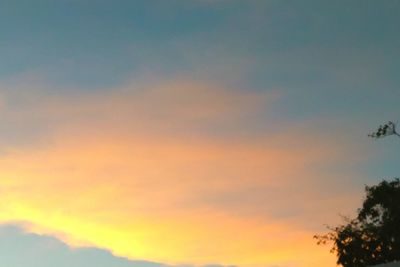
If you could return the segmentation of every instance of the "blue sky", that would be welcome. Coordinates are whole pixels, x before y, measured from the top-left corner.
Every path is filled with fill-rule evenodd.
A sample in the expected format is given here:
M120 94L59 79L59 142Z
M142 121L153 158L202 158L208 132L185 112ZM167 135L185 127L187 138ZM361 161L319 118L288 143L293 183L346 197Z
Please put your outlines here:
M315 116L314 109L329 115L346 116L351 112L353 116L363 117L365 113L374 113L371 108L378 105L386 107L376 115L376 120L395 113L397 105L396 98L399 79L396 71L399 65L397 58L399 42L397 31L399 5L397 1L387 1L378 4L373 1L306 1L297 3L293 1L183 1L118 1L112 3L108 1L39 1L34 3L19 1L3 1L1 11L2 26L0 75L6 80L33 73L61 87L77 87L81 90L99 90L145 74L167 77L183 76L203 80L212 80L258 90L268 90L278 88L288 95L281 111L288 116Z
M323 229L323 224L335 222L338 213L352 214L361 202L364 184L372 184L398 175L397 140L393 137L375 141L367 138L368 133L387 120L400 120L399 98L400 0L309 1L163 0L139 1L68 0L0 1L0 126L1 162L0 191L11 204L0 207L5 215L0 220L5 225L17 220L33 225L47 236L22 234L17 228L7 226L1 229L1 244L13 243L6 255L11 267L27 266L31 258L40 258L39 267L54 266L56 261L85 266L107 262L107 267L148 266L116 257L111 254L173 265L184 261L196 266L215 262L246 267L273 266L318 266L318 260L334 266L332 258L318 250L311 252L322 257L313 261L296 250L313 247L307 237ZM174 244L165 254L127 249L130 240L107 239L110 232L136 237L135 230L147 233L138 237L137 246L150 247L169 239ZM97 237L73 226L76 221L80 225L91 225L100 232ZM53 243L55 252L47 256L34 248ZM100 248L69 250L82 240ZM290 245L291 240L283 232L293 233L293 238L309 245ZM176 240L169 235L178 226L184 230ZM230 244L243 243L243 247L228 246L219 250L224 238ZM257 239L271 233L272 246ZM71 224L64 227L58 221L61 217ZM243 240L233 234L243 228ZM267 252L249 253L259 246ZM78 196L73 203L69 203L70 193ZM221 217L227 222L227 228L218 224ZM236 256L242 253L250 256L246 259ZM53 208L49 199L60 205ZM151 225L146 228L135 220ZM208 233L206 238L196 233ZM198 245L205 251L200 255Z

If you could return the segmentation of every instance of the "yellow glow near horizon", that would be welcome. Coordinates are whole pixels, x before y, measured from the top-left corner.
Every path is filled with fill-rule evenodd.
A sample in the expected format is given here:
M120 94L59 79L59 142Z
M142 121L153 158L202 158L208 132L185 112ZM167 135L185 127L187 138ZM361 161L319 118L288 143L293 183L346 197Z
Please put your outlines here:
M21 205L14 205L12 214L3 215L0 219L20 218L30 222L26 229L34 233L55 235L73 247L92 246L108 249L117 255L133 259L143 259L174 264L187 262L201 264L216 262L224 264L230 264L234 263L240 266L263 266L267 263L272 264L295 261L295 266L316 266L321 263L328 267L333 261L333 257L316 246L309 233L300 231L284 225L269 225L254 221L234 218L207 213L194 216L186 215L182 217L166 218L136 218L127 223L114 223L86 220L84 215L80 217L75 217L62 213L52 215ZM313 252L314 256L309 258Z
M317 247L312 237L314 233L300 222L285 220L273 214L288 207L292 196L278 194L269 196L258 188L270 188L270 193L287 188L300 202L297 207L306 209L311 202L317 211L327 203L318 203L309 199L314 194L311 180L319 175L310 166L340 159L340 151L333 145L305 138L299 142L298 137L285 132L272 136L221 138L210 135L197 135L183 131L204 124L218 124L244 116L238 109L243 109L250 114L259 108L261 96L242 97L218 88L203 90L201 86L185 85L181 88L174 83L170 89L154 90L149 94L140 95L120 94L78 101L74 107L69 107L70 99L58 99L56 104L38 108L37 117L55 116L62 123L55 129L51 140L40 146L10 148L0 158L0 221L4 223L13 222L23 223L28 231L55 235L72 246L94 246L107 249L117 255L135 259L172 263L206 264L210 263L231 264L246 267L262 267L284 263L294 267L335 266L333 256L325 248ZM189 104L181 109L175 107L175 99L169 99L168 90L179 91L184 102L195 104L194 112ZM301 188L302 192L296 191L293 185L293 176L307 185ZM342 200L333 199L328 205L338 205ZM210 110L203 116L201 109ZM165 114L172 117L166 123ZM99 116L92 120L93 113ZM268 213L261 205L268 207Z
M313 233L282 224L272 218L270 222L249 217L232 215L217 207L204 206L194 200L211 185L211 190L222 193L239 188L250 181L232 180L221 176L219 181L204 180L204 172L197 174L193 163L199 161L206 165L213 162L221 168L215 173L209 171L211 175L221 175L225 173L248 173L252 175L252 182L262 184L266 182L274 185L276 181L260 181L262 175L274 176L279 169L293 163L287 157L281 161L277 159L269 163L270 155L279 155L278 151L260 152L259 148L246 147L235 152L226 150L228 146L214 144L208 148L205 144L187 145L171 144L171 149L151 144L132 144L119 151L116 141L110 148L104 140L100 148L97 141L91 145L83 144L46 150L42 152L36 151L31 154L21 154L0 160L2 188L5 193L0 197L3 203L1 217L2 222L16 221L29 222L28 230L39 233L56 235L72 246L91 245L111 250L114 254L134 259L143 259L168 263L181 263L185 262L201 264L214 263L236 264L242 266L263 266L297 259L299 266L312 266L305 256L319 249L311 238ZM325 262L325 267L332 263L332 256L327 253L313 256L311 261ZM254 155L254 163L240 162L242 153ZM187 168L193 168L194 174L186 173ZM207 153L213 154L212 160L208 161ZM163 176L153 168L162 169ZM140 157L130 152L136 149ZM148 149L153 151L144 157ZM233 165L224 165L227 160ZM115 155L109 159L109 154Z

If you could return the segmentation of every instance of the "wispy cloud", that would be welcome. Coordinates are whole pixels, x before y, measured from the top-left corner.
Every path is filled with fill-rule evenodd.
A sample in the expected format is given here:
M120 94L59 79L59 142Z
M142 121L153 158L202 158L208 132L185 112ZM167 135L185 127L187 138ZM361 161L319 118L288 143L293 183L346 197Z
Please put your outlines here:
M322 218L347 202L349 198L333 195L343 190L322 172L333 165L352 161L351 148L338 147L331 137L322 138L322 133L316 128L289 126L267 115L279 102L279 97L274 93L243 91L215 84L178 80L146 83L132 83L95 94L78 92L51 95L51 89L37 89L35 93L26 94L11 92L5 94L2 116L5 121L28 136L37 127L47 129L29 141L36 145L5 145L3 154L0 160L1 222L22 222L27 230L37 233L53 234L73 246L94 246L107 249L120 256L174 264L186 263L195 264L217 263L256 266L294 262L291 266L311 266L325 262L327 267L333 260L328 253L322 253L312 240L313 231L325 222ZM331 186L332 193L329 198L321 198L321 186ZM355 174L348 170L346 176Z

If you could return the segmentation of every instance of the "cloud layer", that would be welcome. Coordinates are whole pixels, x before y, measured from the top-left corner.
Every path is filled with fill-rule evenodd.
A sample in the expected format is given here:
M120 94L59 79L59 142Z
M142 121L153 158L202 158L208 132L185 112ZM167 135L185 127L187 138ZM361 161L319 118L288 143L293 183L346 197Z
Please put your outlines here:
M332 135L312 124L299 125L282 123L272 115L281 95L240 90L216 84L193 81L172 80L159 82L133 82L95 94L75 91L52 95L46 86L21 85L4 85L2 119L12 132L22 131L16 136L3 136L3 153L0 159L0 201L0 220L4 223L20 223L30 232L55 235L72 246L94 246L110 250L116 255L129 258L175 264L232 264L242 266L263 266L285 264L293 266L332 266L333 260L326 249L315 246L312 236L323 223L334 220L335 210L350 210L355 196L347 197L346 190L353 190L351 186L344 190L341 181L359 175L350 169L344 169L339 180L326 171L335 166L349 166L356 161L351 146L337 146Z
M50 267L55 266L66 267L70 266L79 267L85 267L95 265L99 267L173 267L164 264L141 261L132 261L122 258L113 256L107 251L94 248L71 248L53 237L43 235L31 234L26 233L20 228L13 226L5 225L0 228L0 254L2 259L2 263L8 266L19 267L24 267L28 266L37 267ZM224 267L220 265L208 265L202 267ZM188 265L180 267L194 267Z

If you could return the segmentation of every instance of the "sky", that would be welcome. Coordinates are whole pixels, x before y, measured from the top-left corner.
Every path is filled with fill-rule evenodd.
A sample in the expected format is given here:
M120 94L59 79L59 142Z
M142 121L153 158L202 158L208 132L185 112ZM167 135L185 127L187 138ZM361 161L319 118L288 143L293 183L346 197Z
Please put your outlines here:
M399 91L400 0L353 0L349 1L303 0L238 1L234 0L119 0L115 1L65 0L10 1L1 0L0 7L0 257L11 267L97 266L114 267L334 267L336 260L329 247L317 246L313 235L326 232L326 226L341 223L340 215L353 216L362 202L365 186L398 176L398 140L393 136L378 140L369 139L366 135L387 120L400 120Z

